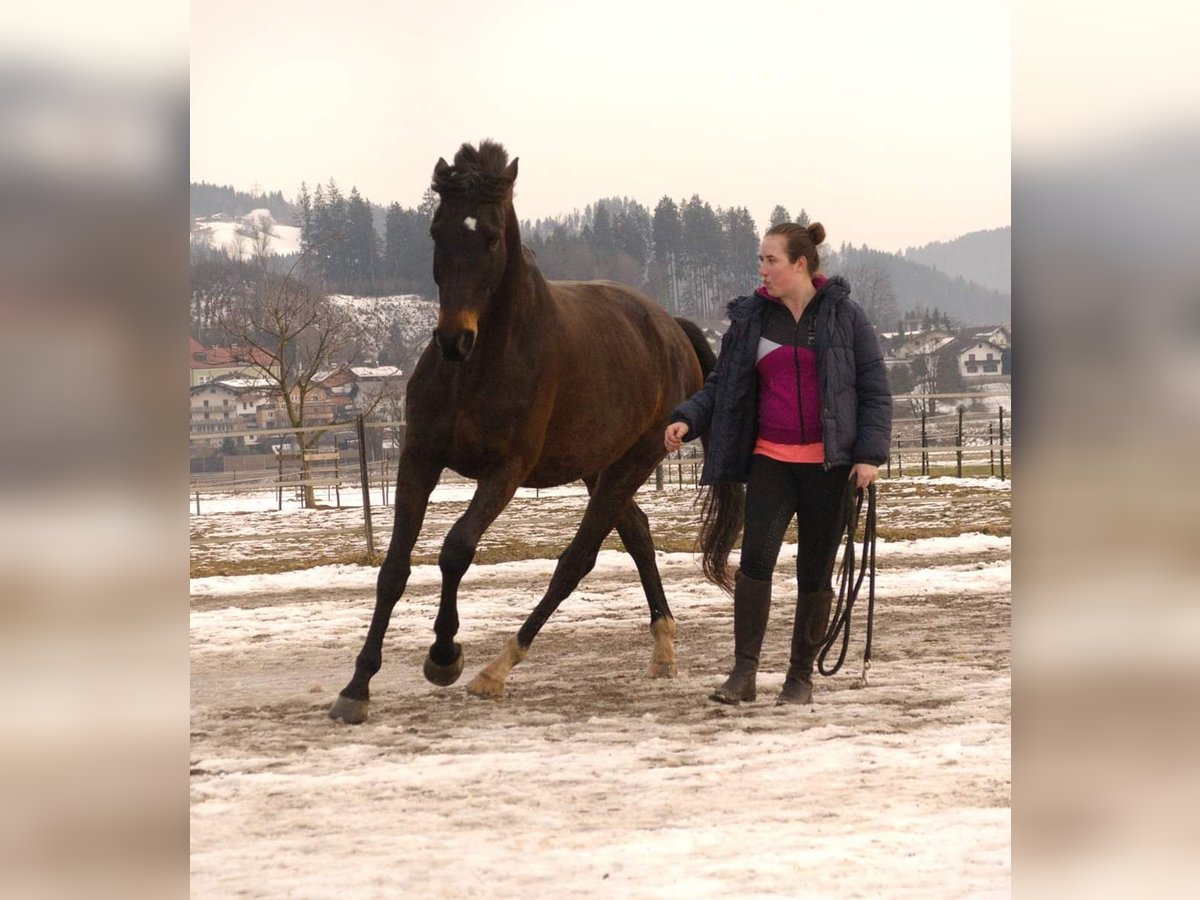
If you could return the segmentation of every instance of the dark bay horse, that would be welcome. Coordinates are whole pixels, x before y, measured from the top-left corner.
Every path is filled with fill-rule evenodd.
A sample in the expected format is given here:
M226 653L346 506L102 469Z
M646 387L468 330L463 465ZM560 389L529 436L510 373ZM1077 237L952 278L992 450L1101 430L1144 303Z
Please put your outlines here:
M459 627L456 593L482 535L521 487L548 487L582 479L591 494L580 527L560 557L544 597L497 657L468 684L468 692L479 697L500 697L510 668L522 661L546 620L592 568L602 542L615 526L636 567L649 605L653 642L650 676L675 675L674 622L658 572L647 518L633 497L664 456L663 434L671 408L698 390L715 357L697 326L671 317L646 296L614 282L547 282L522 247L512 196L518 165L499 144L484 140L477 149L464 143L451 165L439 158L432 183L441 200L431 225L440 312L433 338L413 373L407 390L407 435L398 466L394 529L378 579L373 617L352 678L330 710L329 717L359 724L368 718L369 681L381 667L383 639L394 608L410 576L411 555L432 491L445 467L478 481L469 507L447 534L438 559L443 581L433 643L423 669L428 680L442 686L456 682L464 666L462 648L454 639Z

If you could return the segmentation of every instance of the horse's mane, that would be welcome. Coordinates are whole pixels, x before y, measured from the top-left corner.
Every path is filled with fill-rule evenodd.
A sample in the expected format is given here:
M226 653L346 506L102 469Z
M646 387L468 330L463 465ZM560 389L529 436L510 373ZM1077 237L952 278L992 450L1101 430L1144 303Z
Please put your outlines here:
M501 144L488 140L482 140L478 149L465 142L457 152L449 170L433 174L432 187L442 198L451 197L465 198L486 202L500 203L510 196L514 179L504 174L509 162L507 152Z

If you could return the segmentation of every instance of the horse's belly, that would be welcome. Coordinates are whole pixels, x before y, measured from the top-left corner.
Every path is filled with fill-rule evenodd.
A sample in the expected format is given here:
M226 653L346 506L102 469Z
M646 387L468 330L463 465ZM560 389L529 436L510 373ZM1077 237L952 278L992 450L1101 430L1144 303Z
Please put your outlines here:
M556 486L576 481L593 473L578 465L559 460L560 461L540 461L522 482L522 487L533 488L544 488Z

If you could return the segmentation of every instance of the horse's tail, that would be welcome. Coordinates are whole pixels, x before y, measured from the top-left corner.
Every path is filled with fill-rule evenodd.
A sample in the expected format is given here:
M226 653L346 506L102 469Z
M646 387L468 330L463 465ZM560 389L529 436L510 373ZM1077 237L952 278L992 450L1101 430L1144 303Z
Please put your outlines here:
M702 487L699 499L702 505L699 541L701 552L701 568L705 578L727 592L732 593L734 584L733 574L728 567L728 558L741 532L744 520L744 485L732 482L720 482ZM705 378L716 364L716 357L701 329L688 319L677 316L676 320L689 339L699 360ZM706 453L708 449L708 439L706 434L700 439Z
M744 520L745 488L743 484L732 482L719 482L701 488L701 524L699 536L702 572L706 579L728 593L733 593L734 578L728 564L729 556L734 544L741 532Z
M690 320L682 317L676 317L675 320L680 326L689 340L697 356L701 366L703 377L707 378L716 363L716 357L712 349L699 326Z

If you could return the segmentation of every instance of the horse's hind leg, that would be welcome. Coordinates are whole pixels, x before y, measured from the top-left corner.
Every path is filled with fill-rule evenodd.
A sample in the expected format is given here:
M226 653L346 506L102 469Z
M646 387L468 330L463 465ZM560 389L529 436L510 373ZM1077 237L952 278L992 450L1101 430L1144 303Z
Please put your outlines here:
M600 546L648 473L626 465L618 473L608 469L597 481L578 531L559 559L545 595L515 636L509 639L500 655L477 675L468 686L468 692L476 696L494 698L502 694L507 676L512 667L524 659L533 640L548 618L594 566Z
M662 585L647 516L632 499L618 518L616 527L625 547L634 560L650 609L651 622L650 627L654 642L654 649L648 674L652 677L674 677L677 673L674 648L675 622L668 605Z

